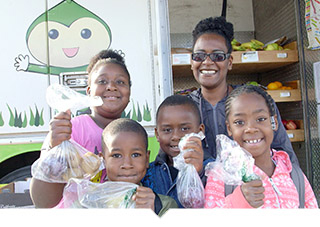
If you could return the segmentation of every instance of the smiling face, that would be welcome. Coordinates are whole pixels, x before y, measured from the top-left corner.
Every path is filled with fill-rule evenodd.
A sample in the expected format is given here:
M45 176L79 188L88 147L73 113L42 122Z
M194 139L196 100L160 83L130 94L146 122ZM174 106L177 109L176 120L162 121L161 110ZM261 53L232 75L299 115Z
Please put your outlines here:
M130 94L129 76L119 64L113 63L108 62L99 64L91 73L90 78L90 83L87 89L87 93L91 96L100 96L103 101L103 106L93 107L94 113L105 118L119 118L129 102Z
M192 133L198 133L200 130L204 132L204 126L199 124L199 119L195 115L194 110L190 106L186 105L177 105L173 106L166 106L162 107L158 113L157 124L155 131L156 137L159 143L162 150L171 158L177 156L180 152L178 145L180 140L184 135Z
M191 67L195 80L200 84L202 88L211 89L221 86L226 86L226 77L228 72L232 67L232 59L233 61L232 55L228 58L221 62L213 62L208 56L203 62L199 62L192 60L191 63ZM193 53L207 53L207 54L215 52L222 52L226 54L228 50L225 38L219 35L211 33L207 33L200 36L195 43Z
M48 40L49 52L48 51L50 66L70 68L88 65L91 57L101 50L108 48L111 42L110 36L108 31L104 25L94 18L84 17L75 21L69 26L54 21L42 22L35 26L31 32L27 40L27 43L29 50L33 57L44 64L47 64L47 52L46 48ZM46 36L47 27L48 25L48 36Z
M265 100L262 96L255 93L244 93L233 99L230 105L230 112L226 123L229 135L242 147L252 154L252 155L256 160L258 159L262 160L268 157L270 158L270 147L273 140L273 131L271 126L270 113L267 105ZM276 128L277 126L277 118L275 117Z
M129 182L139 184L142 179L145 175L147 169L149 165L149 152L147 152L146 144L143 137L139 134L134 132L119 132L113 135L108 134L103 138L105 143L104 150L104 156L107 176L110 181L118 181Z

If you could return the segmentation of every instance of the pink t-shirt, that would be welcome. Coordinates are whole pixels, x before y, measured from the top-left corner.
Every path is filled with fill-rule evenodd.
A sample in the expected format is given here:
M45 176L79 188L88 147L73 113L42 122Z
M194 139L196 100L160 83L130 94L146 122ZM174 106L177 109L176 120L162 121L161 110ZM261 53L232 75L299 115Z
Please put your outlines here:
M98 126L92 119L89 115L79 115L71 120L72 126L72 133L71 138L83 147L87 149L89 151L93 153L95 153L96 150L99 154L102 150L102 135L103 129ZM91 180L94 182L99 182L103 183L105 178L106 178L106 172L104 168L103 170L98 173L94 179Z
M96 151L101 153L102 148L101 144L102 140L102 135L103 129L100 128L92 119L89 115L79 115L71 120L72 126L72 133L71 138L83 147L87 149L89 151L93 153ZM55 208L64 208L64 200L62 197L62 199L59 203ZM104 182L104 179L106 174L104 169L101 174L101 182Z
M102 149L101 144L101 138L103 130L103 129L98 126L92 119L89 115L81 115L76 117L71 120L72 126L72 133L71 138L79 144L88 150L94 153L96 151L100 153Z

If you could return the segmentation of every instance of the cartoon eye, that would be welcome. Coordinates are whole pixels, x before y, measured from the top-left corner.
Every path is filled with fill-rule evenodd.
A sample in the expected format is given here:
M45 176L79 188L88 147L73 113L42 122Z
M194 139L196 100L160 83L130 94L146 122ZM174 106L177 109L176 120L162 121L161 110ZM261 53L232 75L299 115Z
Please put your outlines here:
M52 39L57 39L59 35L59 34L58 30L54 29L52 29L48 32L48 36Z
M89 39L90 38L92 33L90 32L92 31L86 28L81 30L81 34L82 38L87 39Z

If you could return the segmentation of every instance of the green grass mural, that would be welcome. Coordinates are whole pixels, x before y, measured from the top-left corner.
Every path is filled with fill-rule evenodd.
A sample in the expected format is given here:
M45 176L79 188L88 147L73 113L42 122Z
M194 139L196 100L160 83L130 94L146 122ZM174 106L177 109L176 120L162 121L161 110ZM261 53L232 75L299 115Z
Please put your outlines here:
M149 109L148 104L146 101L146 105L143 106L143 120L147 121L147 122L151 121L151 109Z
M43 114L43 109L42 107L41 114L39 114L39 111L37 106L35 104L35 115L33 112L31 108L32 107L29 107L30 111L30 119L29 124L30 126L34 126L39 127L37 126L42 126L44 125Z
M26 127L27 117L25 111L24 114L24 118L22 121L22 115L21 111L19 114L16 108L14 108L14 114L13 112L9 105L7 103L7 107L8 109L10 114L9 125L9 126L13 127L24 128Z
M142 121L142 115L139 107L139 103L137 103L137 110L138 114L137 117L137 121L140 122Z
M143 120L148 122L151 121L151 108L150 110L146 101L146 105L143 105L143 111L141 110L138 101L136 106L133 100L132 101L132 108L127 114L124 110L122 113L121 117L124 118L128 118L140 122ZM131 116L131 112L132 110L132 114Z
M19 113L15 107L14 109L14 113L11 107L7 104L7 107L9 111L10 117L9 122L9 126L14 127L22 128L26 128L28 124L28 119L26 111L20 112ZM30 112L29 125L39 127L37 126L42 126L44 125L43 114L43 107L40 114L39 115L39 111L36 105L35 106L35 115L33 111L30 106L29 108ZM2 115L1 113L0 120L0 124L2 119L3 122L3 120Z

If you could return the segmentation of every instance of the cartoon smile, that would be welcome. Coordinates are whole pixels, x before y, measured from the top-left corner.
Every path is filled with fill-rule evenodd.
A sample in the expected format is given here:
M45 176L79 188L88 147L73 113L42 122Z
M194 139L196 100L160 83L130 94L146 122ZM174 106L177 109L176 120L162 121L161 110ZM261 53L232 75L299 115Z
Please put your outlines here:
M72 58L73 57L78 53L79 49L79 47L74 47L76 48L62 48L62 49L64 53L68 58Z

